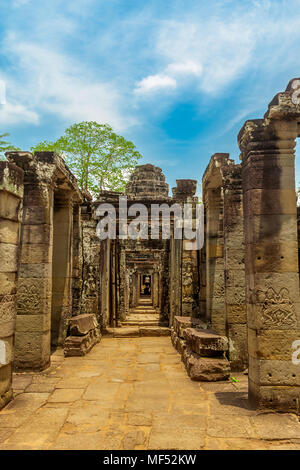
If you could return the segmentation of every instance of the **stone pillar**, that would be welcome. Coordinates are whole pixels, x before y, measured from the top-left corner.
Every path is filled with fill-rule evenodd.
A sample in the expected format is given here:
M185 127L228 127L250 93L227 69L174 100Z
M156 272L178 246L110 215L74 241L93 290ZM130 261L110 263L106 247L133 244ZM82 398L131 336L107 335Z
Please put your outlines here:
M245 300L245 268L244 261L245 253L243 223L242 191L241 172L241 165L235 165L223 170L224 206L224 251L225 273L225 290L226 322L227 336L229 340L229 358L232 370L244 370L248 365L247 336L247 318Z
M99 290L100 266L99 262L100 256L100 248L101 244L96 232L97 221L95 217L95 208L91 202L86 201L84 205L81 206L81 229L82 233L81 237L82 241L82 260L80 260L82 277L80 297L80 313L85 314L95 314L100 325L102 325L100 306L100 288ZM74 228L77 223L75 218L74 223Z
M124 321L131 307L135 307L137 303L137 285L138 281L137 277L137 273L132 270L131 274L127 268L126 261L126 255L124 239L119 242L119 292L118 321ZM131 306L129 301L130 299L130 290L132 295L131 300ZM100 265L101 272L104 272L102 267ZM101 296L105 295L101 293Z
M182 239L175 239L172 235L170 240L169 271L169 302L170 306L169 319L169 325L172 326L174 321L174 317L182 315L181 304L182 289L181 282L181 272L182 266L181 262L182 256Z
M79 204L74 204L73 209L73 259L72 266L73 264L72 283L72 316L76 316L80 314L80 298L82 287L82 267L83 263L81 246L82 246L81 219L81 212ZM96 311L92 313L97 313L97 309Z
M206 239L204 239L204 245L202 249L200 250L199 259L199 265L200 263L199 270L200 283L199 296L199 304L200 316L204 321L206 317ZM205 222L204 223L204 234L206 233L206 229Z
M53 249L52 272L52 296L51 319L51 346L63 346L66 335L68 320L72 315L72 273L73 251L73 212L72 195L71 191L63 190L55 194L54 201L53 224Z
M224 336L226 332L225 293L224 278L223 236L223 196L222 187L214 189L208 188L205 193L206 217L206 307L207 311L206 315L206 319L211 322L211 328L219 334Z
M248 326L249 372L249 399L259 407L275 408L284 411L299 411L300 387L299 365L292 363L295 341L300 340L300 321L298 255L295 182L294 165L294 148L297 135L297 122L292 120L270 122L266 120L247 121L239 136L239 144L242 151L244 212L246 255L246 294ZM284 97L284 112L287 112L288 99ZM275 109L278 117L279 107Z
M157 309L159 305L160 290L159 273L156 269L152 274L152 284L151 288L153 305L154 308Z
M107 239L100 242L100 280L99 284L100 294L101 316L102 323L103 327L110 326L111 299L110 294L110 267L111 269L110 263L111 239ZM122 259L121 261L120 269L122 266Z
M14 343L16 312L16 293L19 237L23 191L23 171L11 163L0 161L0 257L1 261L0 266L0 409L7 404L12 397L12 370L14 355Z
M182 253L182 315L185 316L195 317L198 316L196 299L198 282L199 282L197 274L197 251L186 248L191 246L193 241L187 240L183 240Z
M15 369L42 370L50 365L50 338L52 275L53 221L53 202L52 169L47 160L37 162L31 153L12 154L12 158L24 171L24 194L21 250L17 294L17 318L15 342Z

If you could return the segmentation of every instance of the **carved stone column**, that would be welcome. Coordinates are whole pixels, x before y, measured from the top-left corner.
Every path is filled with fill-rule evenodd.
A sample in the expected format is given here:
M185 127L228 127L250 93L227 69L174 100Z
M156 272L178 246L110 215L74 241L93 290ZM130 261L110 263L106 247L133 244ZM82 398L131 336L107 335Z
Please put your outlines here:
M239 144L242 151L244 212L246 256L245 260L246 270L246 292L248 331L249 369L249 399L259 407L268 407L292 411L299 410L300 386L299 365L292 363L293 346L295 341L300 339L300 321L296 203L294 164L294 149L297 132L297 122L292 120L273 121L265 120L247 121L239 135ZM287 108L285 100L284 113Z
M169 301L170 305L169 322L170 326L174 325L173 324L174 317L182 315L181 304L182 289L181 282L181 275L182 267L181 263L182 255L182 240L178 239L174 239L173 234L170 239L169 270Z
M52 271L52 295L51 318L51 342L52 346L63 346L66 335L68 320L72 315L72 280L73 258L73 204L71 191L61 190L55 194L54 201L53 224L53 248Z
M223 170L224 206L224 251L225 273L225 294L226 316L226 325L227 335L229 339L229 357L232 370L244 370L248 365L247 336L247 320L245 300L245 267L244 262L245 252L244 241L242 195L241 165L232 165Z
M21 248L17 293L17 319L15 341L15 360L14 365L16 369L42 370L50 365L50 346L52 282L53 225L53 177L54 167L48 156L37 160L30 152L20 152L9 154L9 158L24 170L24 191Z
M224 263L223 240L223 196L222 187L214 189L207 189L205 193L206 217L206 309L207 307L206 319L211 322L211 326L219 335L226 335L225 291L224 280Z

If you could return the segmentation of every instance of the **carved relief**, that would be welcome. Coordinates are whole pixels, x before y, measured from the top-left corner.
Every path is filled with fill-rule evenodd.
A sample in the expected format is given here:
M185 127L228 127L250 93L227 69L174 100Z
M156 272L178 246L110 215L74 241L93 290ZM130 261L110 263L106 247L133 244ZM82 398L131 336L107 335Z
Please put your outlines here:
M24 310L27 311L29 310L34 311L38 310L40 302L40 298L38 290L38 287L34 284L31 285L19 284L18 289L17 301L18 309Z
M95 297L97 292L96 272L96 268L92 266L89 266L87 270L86 277L84 281L84 292L86 297Z
M192 301L194 292L193 285L193 275L191 263L187 263L184 269L183 270L182 277L183 275L182 284L182 293L183 301Z
M15 303L16 302L12 301L12 297L8 295L4 295L0 300L0 323L6 323L11 321L14 320L16 312L16 308Z
M278 326L287 325L292 325L296 323L296 318L295 314L294 305L289 296L289 291L286 287L282 288L277 292L270 286L266 291L257 291L257 297L259 301L263 301L262 312L262 316L263 322L267 325L274 325Z

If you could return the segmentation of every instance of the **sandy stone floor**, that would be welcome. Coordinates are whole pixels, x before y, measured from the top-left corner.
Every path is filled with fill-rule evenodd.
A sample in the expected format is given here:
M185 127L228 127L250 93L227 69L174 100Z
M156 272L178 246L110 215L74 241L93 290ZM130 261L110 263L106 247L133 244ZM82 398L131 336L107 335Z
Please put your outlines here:
M295 415L259 414L249 408L247 401L247 377L241 374L233 374L239 381L234 385L227 382L209 384L192 382L187 376L178 354L173 348L169 337L142 338L104 338L87 356L80 358L64 358L60 349L53 356L52 365L48 370L38 374L16 374L14 378L15 399L0 412L0 449L203 449L300 449L300 423Z

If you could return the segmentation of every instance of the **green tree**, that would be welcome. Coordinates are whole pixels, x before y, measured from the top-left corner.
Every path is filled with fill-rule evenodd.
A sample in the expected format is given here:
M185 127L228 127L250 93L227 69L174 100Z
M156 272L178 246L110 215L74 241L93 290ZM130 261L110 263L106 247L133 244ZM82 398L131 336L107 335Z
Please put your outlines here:
M20 150L19 148L14 146L10 143L6 141L6 138L11 134L7 133L3 133L5 134L0 134L0 160L6 160L5 153L5 152L10 151L16 151Z
M79 185L82 190L89 190L95 194L102 190L124 191L129 174L133 171L138 161L141 157L134 144L123 137L116 134L110 126L106 124L102 124L92 121L86 121L72 125L66 129L64 135L54 142L48 141L42 142L31 148L32 151L55 151L60 154L65 158L67 164L78 180Z

